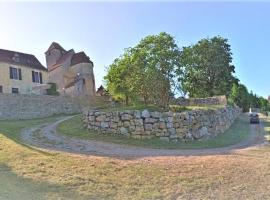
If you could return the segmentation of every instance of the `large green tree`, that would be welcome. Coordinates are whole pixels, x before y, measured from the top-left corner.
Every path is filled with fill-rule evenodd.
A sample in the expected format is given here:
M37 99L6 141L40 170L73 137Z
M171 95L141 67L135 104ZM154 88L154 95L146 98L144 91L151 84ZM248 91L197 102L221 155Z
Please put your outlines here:
M233 75L235 67L232 64L232 54L230 46L227 39L218 36L210 39L203 39L193 46L185 47L182 54L181 59L181 65L184 69L184 72L180 79L183 91L189 94L190 97L205 97L217 95L229 95L232 87L233 83L238 81Z
M180 58L181 52L172 36L162 31L160 34L147 36L140 41L138 45L125 51L124 55L120 56L109 68L107 76L105 78L109 90L113 95L119 93L119 91L126 96L131 96L145 99L145 103L156 103L162 106L167 106L172 92L174 92L175 82L175 70L180 68Z

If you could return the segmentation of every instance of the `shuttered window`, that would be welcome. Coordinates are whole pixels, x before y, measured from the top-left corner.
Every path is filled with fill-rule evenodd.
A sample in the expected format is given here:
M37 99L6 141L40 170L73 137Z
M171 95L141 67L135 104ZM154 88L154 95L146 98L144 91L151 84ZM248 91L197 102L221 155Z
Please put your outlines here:
M20 68L9 67L11 68L9 68L10 74L10 79L21 80L22 80L22 72Z
M43 84L41 83L43 83L42 74L43 73L39 72L32 71L32 82L37 83Z

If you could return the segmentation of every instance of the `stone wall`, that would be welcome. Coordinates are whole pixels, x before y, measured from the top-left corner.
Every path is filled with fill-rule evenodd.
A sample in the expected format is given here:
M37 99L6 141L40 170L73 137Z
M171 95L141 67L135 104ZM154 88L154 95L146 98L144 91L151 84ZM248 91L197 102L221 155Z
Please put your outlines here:
M46 117L57 114L69 114L78 113L82 111L80 104L74 99L67 97L59 96L59 97L44 95L33 95L11 94L0 94L0 120L7 120L26 119L39 118Z
M94 130L101 133L114 134L118 134L134 138L140 139L157 137L166 141L175 141L173 142L205 138L205 139L213 137L226 131L241 112L241 109L237 107L224 106L226 107L214 110L196 110L177 113L167 112L162 113L158 112L149 112L148 110L140 111L135 110L135 111L128 110L120 112L114 111L115 112L88 111L84 112L84 118L83 118L85 126L90 130Z
M225 95L221 95L223 96L217 96L205 98L188 98L190 99L182 98L178 98L172 101L173 104L176 104L182 106L200 106L217 105L227 105L227 99Z

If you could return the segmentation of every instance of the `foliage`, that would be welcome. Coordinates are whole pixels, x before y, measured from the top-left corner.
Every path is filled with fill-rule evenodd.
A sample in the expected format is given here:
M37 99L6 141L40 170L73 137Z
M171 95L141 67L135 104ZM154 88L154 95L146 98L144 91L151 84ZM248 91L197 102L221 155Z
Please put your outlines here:
M251 91L250 94L248 91L245 85L239 83L239 84L234 83L232 87L230 96L229 97L229 101L233 102L234 103L243 109L244 112L248 112L249 110L249 108L259 108L264 111L269 110L269 104L268 100L262 97L259 97Z
M175 85L174 79L175 77L175 69L180 69L180 57L181 53L173 37L166 33L164 32L157 35L151 35L146 37L139 42L139 44L132 48L126 49L123 55L116 59L113 64L109 66L108 73L104 78L106 82L109 92L114 96L118 96L126 98L130 98L134 100L142 98L145 103L154 103L165 107L167 106Z
M104 78L107 84L107 90L108 88L110 94L116 99L121 99L125 100L126 104L128 104L129 98L134 95L133 94L131 88L131 79L132 73L130 73L131 68L132 70L131 63L130 51L128 48L123 55L116 59L114 61L110 66L107 74Z
M231 95L230 93L229 99L238 106L242 108L244 112L247 112L249 110L250 104L249 97L249 93L245 85L241 84L238 84L234 83L231 90Z
M233 83L238 81L233 75L235 67L232 64L232 55L230 46L227 39L218 36L210 39L202 39L196 44L192 46L186 47L183 49L183 53L181 57L181 65L184 69L184 72L181 78L179 79L181 83L183 91L189 95L189 97L207 97L217 95L224 95L228 96Z
M56 83L47 83L52 86L48 89L47 90L47 95L58 96L59 96L59 92L57 91L57 87Z

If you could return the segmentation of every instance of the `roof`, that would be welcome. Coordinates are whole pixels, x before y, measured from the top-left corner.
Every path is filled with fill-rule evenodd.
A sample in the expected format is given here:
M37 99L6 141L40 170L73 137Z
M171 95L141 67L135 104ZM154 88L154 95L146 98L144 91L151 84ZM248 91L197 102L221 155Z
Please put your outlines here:
M99 91L104 90L104 88L102 84L97 90L98 93Z
M60 57L60 58L53 66L49 68L49 71L51 71L62 65L63 65L63 62L64 64L66 60L71 56L72 56L73 53L74 55L74 50L72 49L68 51Z
M82 51L83 52L75 53L72 57L71 62L71 66L75 65L79 63L93 63L87 55Z
M66 51L61 45L55 42L52 42L52 43L48 49L45 53L48 53L46 52L50 51L54 49L57 49L62 51Z
M28 67L34 68L35 69L47 71L47 68L44 67L34 55L18 52L8 50L0 49L0 62L4 62L16 65L18 64L21 65Z

